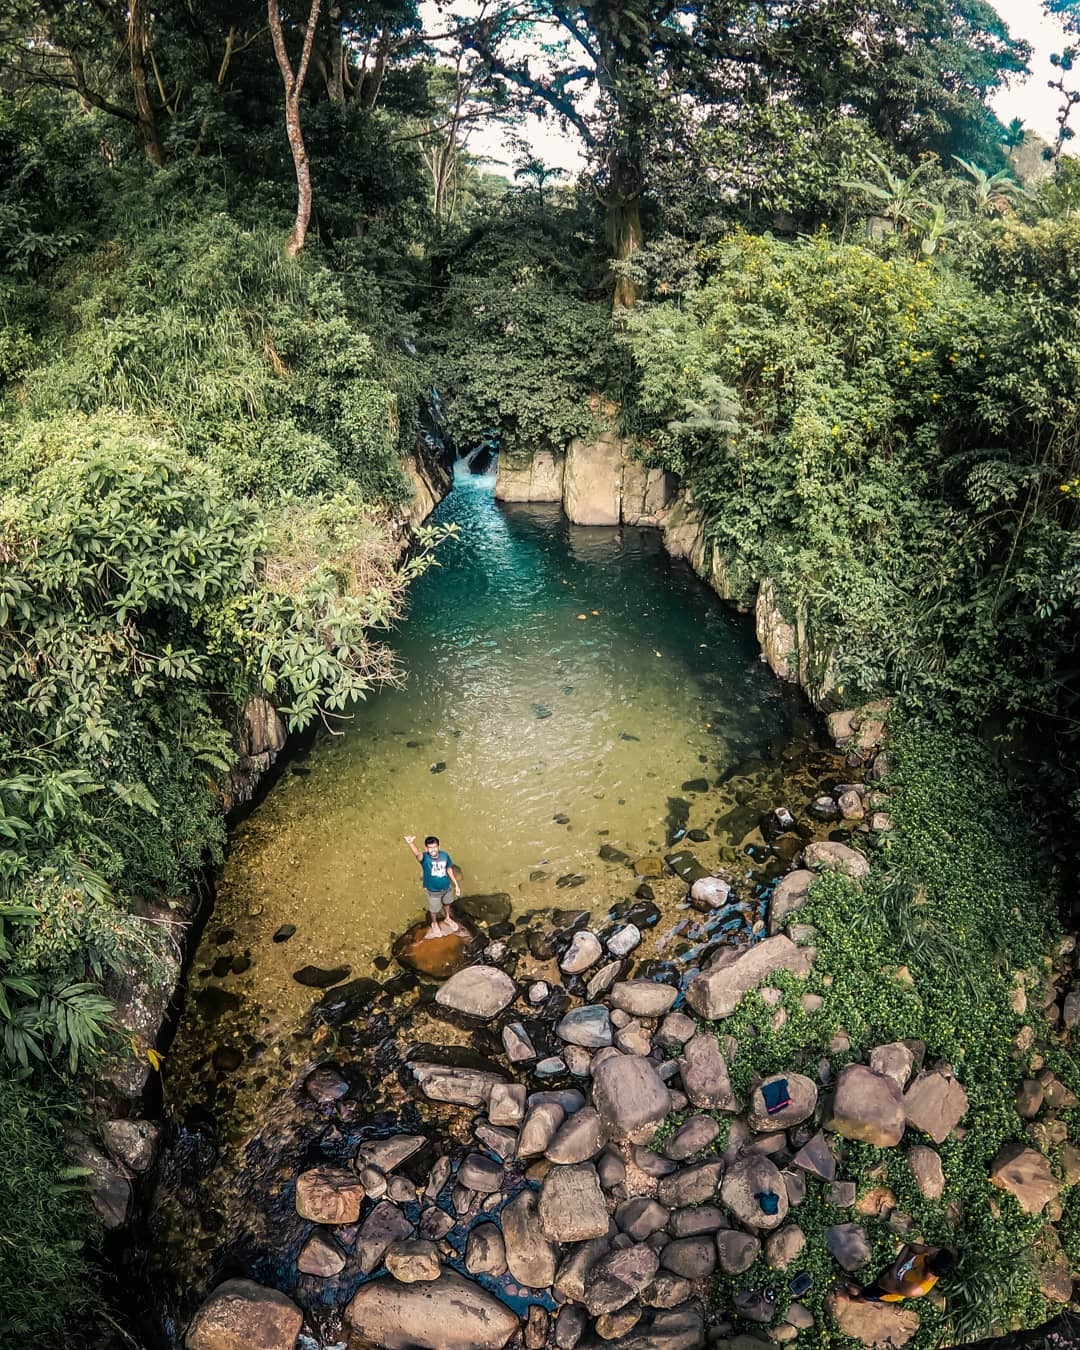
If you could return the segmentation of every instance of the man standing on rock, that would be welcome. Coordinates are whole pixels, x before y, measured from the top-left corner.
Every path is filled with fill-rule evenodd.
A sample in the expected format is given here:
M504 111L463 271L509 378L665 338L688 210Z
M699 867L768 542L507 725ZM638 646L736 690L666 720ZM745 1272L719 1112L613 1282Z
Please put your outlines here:
M427 896L431 925L427 937L442 937L460 931L460 927L453 919L448 895L452 884L457 899L461 893L456 869L448 853L441 850L439 839L435 836L427 836L423 853L416 845L414 836L405 836L405 841L422 867L422 884ZM439 923L440 916L444 919L445 929Z

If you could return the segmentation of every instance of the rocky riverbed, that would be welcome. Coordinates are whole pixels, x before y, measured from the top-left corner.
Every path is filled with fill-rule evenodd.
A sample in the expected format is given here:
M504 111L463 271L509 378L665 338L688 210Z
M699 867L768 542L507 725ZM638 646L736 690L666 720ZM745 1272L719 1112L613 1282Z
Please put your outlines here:
M429 941L413 929L394 943L399 970L381 982L336 973L270 1071L256 1110L227 1139L190 1121L173 1135L156 1193L157 1247L173 1281L174 1335L190 1350L314 1347L600 1347L756 1347L822 1331L874 1345L904 1346L920 1329L919 1305L868 1304L847 1297L848 1278L884 1267L903 1241L920 1237L894 1191L902 1174L926 1201L948 1203L940 1145L966 1127L967 1089L920 1041L879 1045L853 1061L843 1030L827 1036L831 978L816 971L815 929L800 914L816 872L837 868L858 884L891 828L880 708L829 719L835 746L793 750L786 764L683 785L666 850L632 859L601 841L597 865L623 869L626 898L599 910L588 905L589 878L550 878L556 894L573 904L515 914L509 895L464 896L462 935ZM1034 1136L1000 1150L989 1180L1031 1213L1054 1214L1061 1185ZM1067 1184L1080 1172L1080 1155L1062 1132L1073 1093L1031 1057L1017 1097L1020 1113L1060 1146ZM733 1016L748 993L773 1031L795 1016L807 1020L806 1048L766 1076L739 1073L749 1031ZM1045 1254L1043 1292L1063 1303L1072 1293L1067 1261L1054 1250ZM227 1024L209 1054L227 1085ZM870 1175L859 1170L865 1144L886 1152ZM812 1271L810 1291L796 1297L790 1281ZM1074 1015L1047 998L1047 1023Z

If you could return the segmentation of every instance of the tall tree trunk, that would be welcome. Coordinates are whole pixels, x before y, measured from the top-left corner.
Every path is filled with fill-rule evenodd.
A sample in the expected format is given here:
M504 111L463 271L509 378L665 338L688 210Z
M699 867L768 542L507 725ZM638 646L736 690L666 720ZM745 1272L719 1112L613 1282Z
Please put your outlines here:
M611 157L610 179L606 203L608 239L612 258L617 262L627 262L642 249L644 243L640 212L641 192L641 176L637 168L624 153L616 152ZM617 310L634 307L639 295L639 288L636 282L620 272L615 278L612 309Z
M286 245L286 253L294 257L304 246L311 216L312 194L310 164L303 138L300 115L300 97L306 77L318 22L321 0L312 0L298 69L294 73L285 45L278 0L268 0L268 18L275 52L285 88L286 120L287 137L294 162L298 191L297 213L292 231Z
M332 4L329 11L330 31L330 47L328 67L327 90L330 101L341 105L345 100L344 68L345 64L345 48L341 30L341 10L339 4Z
M137 116L137 122L146 155L155 166L160 167L164 162L164 156L158 133L155 113L149 94L146 65L149 51L149 15L146 0L130 0L128 15L128 28L127 43L129 51L130 70Z

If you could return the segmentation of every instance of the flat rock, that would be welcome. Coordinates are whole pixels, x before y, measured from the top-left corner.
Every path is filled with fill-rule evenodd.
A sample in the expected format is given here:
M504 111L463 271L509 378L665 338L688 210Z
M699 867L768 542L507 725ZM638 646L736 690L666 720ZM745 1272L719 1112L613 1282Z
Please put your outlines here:
M296 1180L295 1205L297 1214L316 1223L331 1225L351 1224L358 1221L366 1189L355 1173L343 1168L320 1166L301 1173Z
M387 1276L363 1284L346 1308L346 1317L354 1332L361 1338L386 1350L502 1350L519 1329L518 1316L491 1294L455 1272L445 1271L435 1280L405 1285Z
M728 1275L742 1274L751 1267L761 1251L761 1243L759 1239L741 1230L731 1229L717 1233L716 1240L721 1269Z
M673 1310L657 1312L648 1326L638 1326L617 1341L618 1350L700 1350L705 1343L705 1328L703 1314L697 1308L678 1308Z
M803 858L805 867L812 871L829 870L836 871L855 880L860 880L869 875L870 865L865 855L842 843L830 841L822 841L809 844L804 851Z
M435 1064L419 1061L410 1061L408 1067L419 1088L430 1100L459 1105L486 1106L492 1090L496 1084L506 1084L506 1078L493 1071Z
M669 1217L668 1209L656 1200L646 1196L638 1196L622 1202L616 1209L614 1216L617 1227L635 1241L642 1241L665 1227Z
M955 1078L934 1070L919 1073L904 1094L903 1102L907 1124L922 1131L937 1143L942 1143L968 1110L967 1092Z
M941 1158L935 1150L923 1145L915 1145L907 1151L906 1156L918 1189L924 1198L932 1200L940 1199L944 1191L945 1182Z
M669 1271L659 1271L654 1280L638 1295L643 1306L664 1309L675 1308L688 1301L693 1292L693 1286L688 1280Z
M517 991L513 980L498 967L477 965L460 970L442 985L436 994L436 1002L440 1005L471 1016L487 1019L493 1018L514 1000Z
M769 1158L761 1154L749 1154L736 1161L723 1178L720 1195L722 1203L739 1221L758 1230L771 1230L780 1227L788 1216L789 1200L781 1172ZM772 1195L777 1197L776 1213L769 1214L761 1206L761 1196Z
M661 1204L674 1209L711 1202L715 1198L724 1170L722 1162L713 1161L682 1168L661 1180L657 1188L657 1198Z
M864 1229L853 1222L830 1226L826 1233L826 1245L829 1252L841 1267L850 1273L859 1270L871 1260L871 1251Z
M672 986L645 979L639 979L616 983L611 987L610 996L611 1005L636 1017L660 1018L669 1012L678 995L678 990Z
M587 1280L594 1266L608 1251L610 1246L609 1237L605 1237L588 1240L572 1248L558 1267L553 1287L554 1293L558 1298L580 1303L584 1301Z
M852 1299L842 1292L834 1289L827 1297L826 1304L828 1315L843 1334L867 1346L878 1347L882 1350L897 1350L909 1343L919 1330L920 1320L916 1310L901 1304L887 1304L861 1299Z
M537 1213L545 1236L557 1242L579 1242L606 1235L609 1223L608 1212L596 1169L590 1162L553 1166L542 1183Z
M698 1025L694 1019L681 1012L671 1012L664 1018L656 1037L657 1043L666 1048L681 1047L697 1033Z
M669 1221L668 1230L673 1238L679 1238L715 1233L729 1226L725 1213L716 1205L703 1204L676 1210L672 1213Z
M1046 1158L1039 1152L1019 1142L1012 1142L1001 1147L993 1159L989 1177L991 1184L1014 1195L1025 1213L1038 1215L1049 1202L1057 1200L1061 1186L1052 1175Z
M554 1283L558 1250L544 1233L537 1210L538 1198L536 1192L525 1188L501 1210L502 1225L507 1267L516 1282L529 1288L546 1289Z
M680 1073L684 1089L692 1104L700 1108L734 1112L737 1108L725 1060L716 1037L707 1031L701 1031L685 1044L679 1062Z
M654 1248L643 1242L610 1252L596 1262L586 1275L585 1304L591 1315L596 1316L616 1311L628 1303L653 1280L659 1269L659 1257Z
M728 1016L748 991L755 989L777 970L789 970L799 975L807 975L811 964L809 952L798 947L786 935L775 935L741 951L727 950L710 966L692 979L686 991L687 1002L699 1016L712 1020Z
M766 1259L772 1268L778 1270L785 1270L799 1257L806 1245L806 1236L798 1225L788 1225L770 1234L765 1244Z
M813 1114L817 1104L817 1087L809 1078L797 1073L781 1073L767 1078L753 1091L746 1121L755 1132L764 1133L786 1130L802 1123ZM790 1103L770 1115L765 1106L764 1090L769 1084L785 1082Z
M559 1164L574 1164L590 1161L598 1156L604 1148L607 1136L598 1112L592 1106L584 1108L565 1120L556 1133L544 1154L551 1162Z
M317 1230L305 1243L298 1255L297 1264L298 1270L303 1274L319 1278L332 1278L341 1272L346 1262L346 1255L331 1238Z
M660 1264L666 1269L690 1281L704 1280L714 1273L717 1262L717 1252L715 1240L707 1235L673 1240L665 1245L660 1253Z
M849 1064L839 1073L830 1117L824 1127L847 1138L869 1143L878 1147L893 1147L899 1143L903 1135L906 1119L902 1093L894 1080L860 1064Z
M389 1246L385 1255L387 1270L396 1280L407 1284L436 1280L442 1271L437 1245L431 1240L416 1239L396 1241Z
M785 927L788 916L805 905L814 876L813 872L808 869L797 869L782 876L778 881L769 900L768 919L768 934L772 936L782 932Z
M424 1135L396 1134L384 1138L367 1140L359 1147L356 1157L356 1166L365 1165L374 1166L384 1173L389 1174L426 1145L427 1139Z
M624 964L622 960L615 960L606 963L595 971L590 977L586 986L586 995L590 1001L594 1001L612 986Z
M593 1100L610 1137L642 1143L649 1140L670 1109L670 1094L652 1063L644 1057L617 1055L593 1067Z
M465 1265L470 1274L486 1274L497 1277L507 1271L505 1247L502 1231L493 1223L484 1222L476 1225L469 1231L465 1254Z
M245 1279L232 1279L216 1287L195 1313L184 1338L185 1350L265 1350L293 1350L303 1323L303 1313L285 1294Z
M612 1029L608 1009L602 1004L582 1006L567 1013L556 1026L556 1033L562 1040L571 1044L592 1049L598 1049L612 1044Z

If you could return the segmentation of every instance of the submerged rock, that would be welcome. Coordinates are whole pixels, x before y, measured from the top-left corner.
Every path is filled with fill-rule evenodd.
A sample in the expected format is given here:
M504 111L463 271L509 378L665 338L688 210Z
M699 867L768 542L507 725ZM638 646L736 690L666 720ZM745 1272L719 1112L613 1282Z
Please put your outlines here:
M351 967L347 965L328 969L309 965L301 968L293 973L293 979L303 986L322 989L338 984L347 979L351 971Z
M459 921L460 932L440 937L428 937L430 922L425 921L407 930L394 944L393 955L405 969L436 979L446 979L461 969L476 956L483 945L483 938Z

